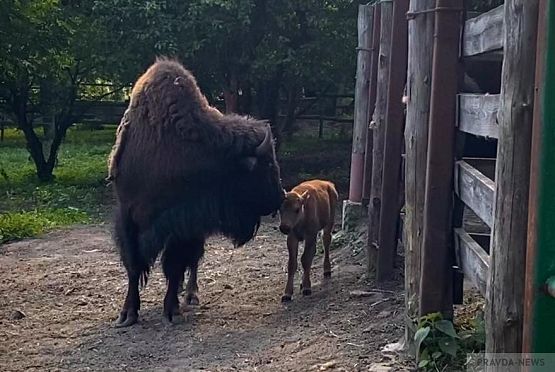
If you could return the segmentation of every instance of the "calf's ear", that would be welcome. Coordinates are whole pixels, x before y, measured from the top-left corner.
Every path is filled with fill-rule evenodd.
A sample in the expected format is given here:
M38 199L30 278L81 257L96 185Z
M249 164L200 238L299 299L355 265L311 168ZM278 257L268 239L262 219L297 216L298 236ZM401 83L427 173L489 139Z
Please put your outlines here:
M258 161L256 157L245 157L240 160L240 165L250 172L253 171L254 167L256 166L257 162Z

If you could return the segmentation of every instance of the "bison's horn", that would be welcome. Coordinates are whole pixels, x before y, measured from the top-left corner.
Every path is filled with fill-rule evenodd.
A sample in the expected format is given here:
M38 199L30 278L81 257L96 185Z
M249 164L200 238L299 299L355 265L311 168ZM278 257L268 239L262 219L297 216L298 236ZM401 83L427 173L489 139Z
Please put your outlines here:
M272 146L271 130L268 127L266 130L265 136L263 140L257 147L255 152L257 156L258 155L267 154L271 152Z

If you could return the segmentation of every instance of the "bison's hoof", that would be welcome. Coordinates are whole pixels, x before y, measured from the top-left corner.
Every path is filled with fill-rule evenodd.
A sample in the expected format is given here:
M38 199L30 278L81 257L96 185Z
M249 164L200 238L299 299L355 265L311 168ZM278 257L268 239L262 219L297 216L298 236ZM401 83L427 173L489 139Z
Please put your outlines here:
M186 299L186 303L189 305L194 306L198 306L200 302L198 296L195 294L187 294Z
M180 314L179 307L180 306L176 305L169 308L165 308L164 311L164 316L167 320L167 321L171 323L174 322L175 318L179 316Z
M130 326L138 322L138 315L137 311L133 310L129 309L131 310L123 310L116 321L115 326L117 328L121 328Z
M329 277L330 279L332 274L331 271L327 271L329 272L324 272L324 278L328 279Z
M293 301L292 300L292 296L287 294L284 294L281 298L281 302L284 303Z
M312 292L310 288L306 288L302 289L302 295L304 296L308 296L312 294Z

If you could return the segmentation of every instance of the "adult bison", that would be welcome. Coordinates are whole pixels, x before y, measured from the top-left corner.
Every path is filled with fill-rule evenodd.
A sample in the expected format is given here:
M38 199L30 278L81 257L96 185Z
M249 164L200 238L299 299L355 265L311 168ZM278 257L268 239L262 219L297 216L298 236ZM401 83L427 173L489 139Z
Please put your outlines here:
M137 81L132 91L129 105L120 124L109 162L109 179L113 181L117 199L114 237L128 276L128 293L115 326L120 327L129 326L137 322L140 305L139 286L146 285L150 269L160 254L164 273L167 279L167 290L164 300L164 314L170 322L179 311L178 291L186 270L191 272L186 288L188 304L197 304L197 268L204 251L205 238L219 233L231 238L236 246L243 245L255 236L262 216L276 212L284 199L271 131L267 123L238 115L224 115L210 106L200 91L193 75L175 60L158 59Z

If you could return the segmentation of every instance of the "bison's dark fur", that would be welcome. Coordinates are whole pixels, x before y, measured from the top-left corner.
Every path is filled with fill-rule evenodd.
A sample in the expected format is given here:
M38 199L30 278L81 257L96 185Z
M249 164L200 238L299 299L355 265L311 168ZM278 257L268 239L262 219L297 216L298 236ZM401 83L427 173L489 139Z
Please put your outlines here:
M133 89L129 106L118 129L116 143L110 156L109 177L114 183L118 204L115 222L115 240L129 277L127 297L117 322L117 326L127 326L136 322L140 305L138 282L145 284L151 267L161 253L164 273L168 281L168 288L164 302L164 313L170 322L178 310L178 289L186 270L191 270L187 287L187 301L194 304L198 302L196 280L198 263L204 252L204 240L212 234L221 233L232 239L235 245L241 246L254 237L260 223L260 217L278 210L284 197L270 129L266 122L235 115L223 115L209 105L199 89L193 76L177 62L163 59L156 62L138 80Z

